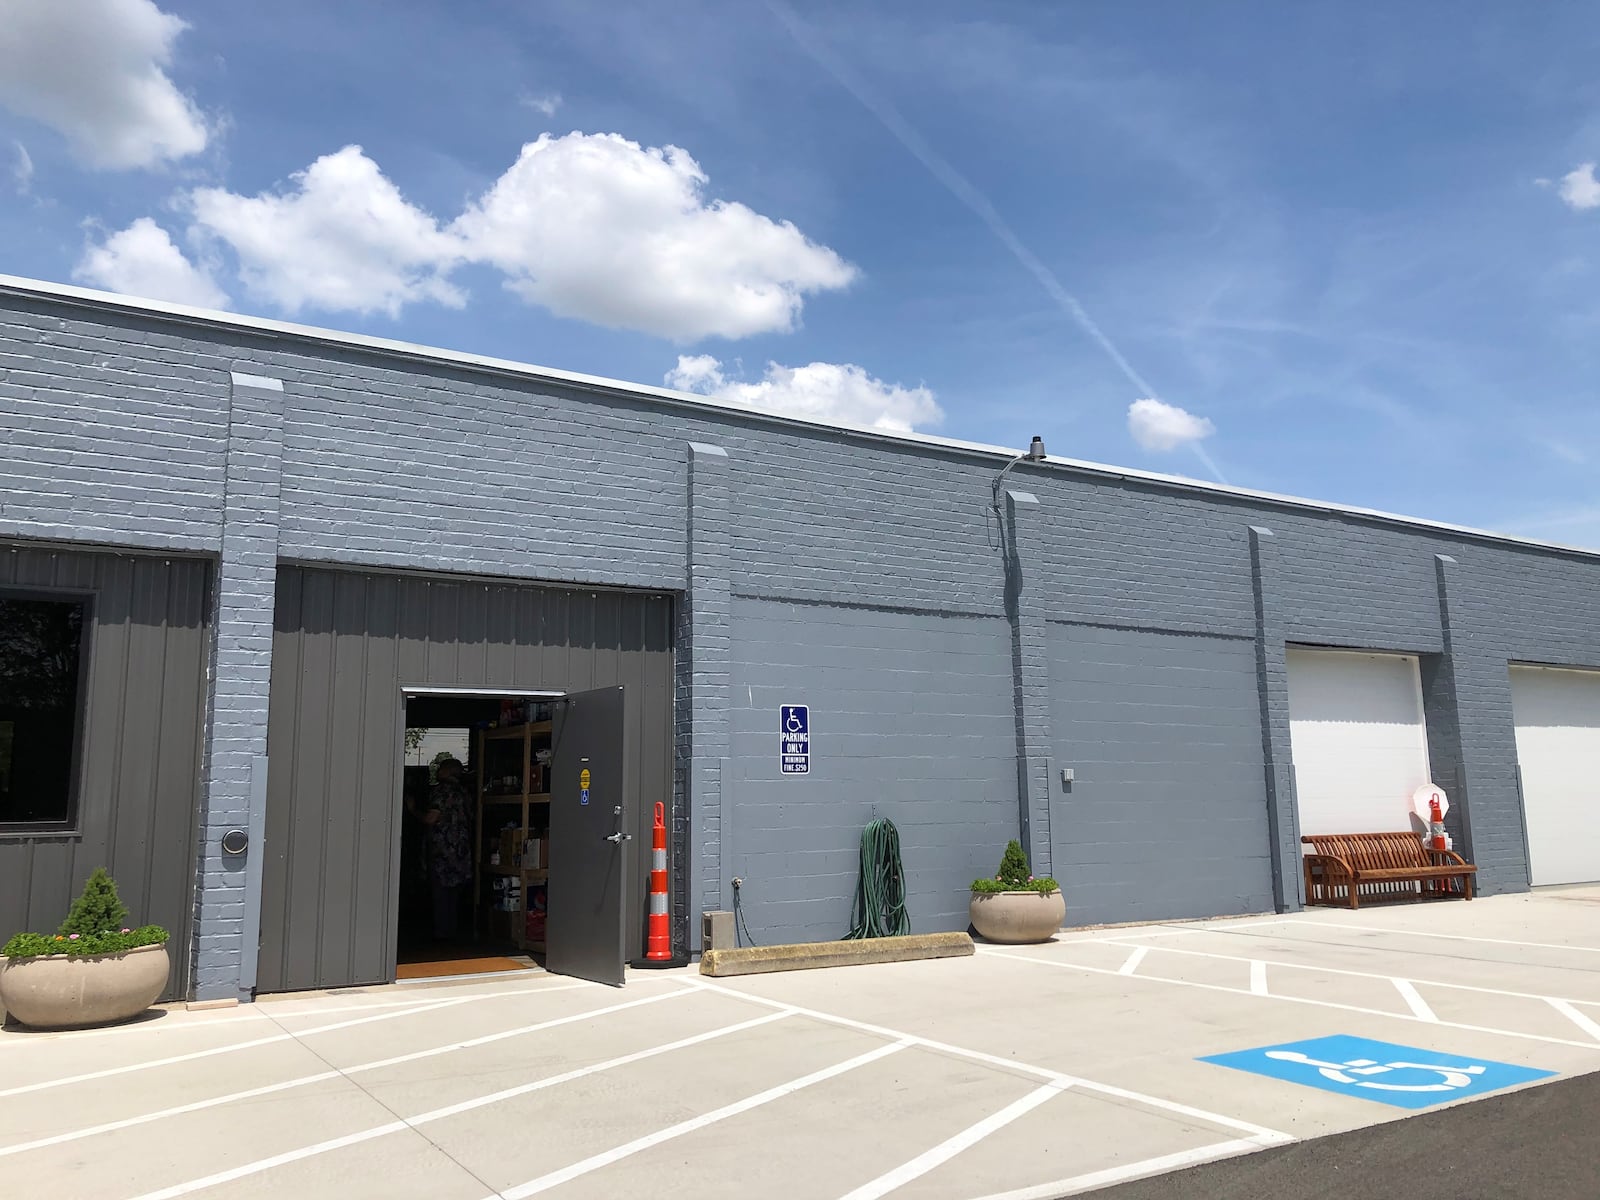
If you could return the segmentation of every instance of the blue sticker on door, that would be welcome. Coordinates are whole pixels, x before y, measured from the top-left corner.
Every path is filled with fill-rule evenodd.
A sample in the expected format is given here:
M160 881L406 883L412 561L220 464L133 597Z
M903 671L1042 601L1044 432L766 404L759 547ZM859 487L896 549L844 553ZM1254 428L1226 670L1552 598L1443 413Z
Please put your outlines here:
M1507 1088L1551 1076L1554 1072L1471 1057L1467 1057L1341 1035L1204 1057L1200 1061L1409 1109L1419 1109Z

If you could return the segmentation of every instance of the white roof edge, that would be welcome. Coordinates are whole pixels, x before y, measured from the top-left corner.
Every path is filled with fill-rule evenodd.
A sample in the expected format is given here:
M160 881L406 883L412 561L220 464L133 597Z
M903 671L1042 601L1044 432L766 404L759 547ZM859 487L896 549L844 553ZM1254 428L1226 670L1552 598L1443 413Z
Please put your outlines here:
M765 412L703 395L396 340L125 295L0 273L0 291L30 294L87 305L119 308L191 323L219 326L342 346L584 388L616 392L732 415L757 422L834 431L890 443L1012 458L1023 452L985 443ZM1033 467L1054 465L1083 473L1296 508L1330 512L1490 541L1600 559L1599 550L1345 504L1239 487L1197 479L1050 455L1043 463L1024 463Z

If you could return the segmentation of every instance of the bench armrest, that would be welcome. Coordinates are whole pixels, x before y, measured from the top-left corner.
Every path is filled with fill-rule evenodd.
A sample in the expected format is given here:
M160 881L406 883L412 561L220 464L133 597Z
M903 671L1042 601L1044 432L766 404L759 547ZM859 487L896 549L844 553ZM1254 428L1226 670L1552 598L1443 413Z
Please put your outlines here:
M1447 860L1461 866L1475 871L1475 865L1468 863L1456 852L1452 850L1430 850L1429 853L1438 855Z
M1355 873L1347 861L1340 857L1333 855L1314 853L1303 856L1303 862L1308 868L1314 864L1333 869L1327 870L1327 874L1332 878L1355 879Z

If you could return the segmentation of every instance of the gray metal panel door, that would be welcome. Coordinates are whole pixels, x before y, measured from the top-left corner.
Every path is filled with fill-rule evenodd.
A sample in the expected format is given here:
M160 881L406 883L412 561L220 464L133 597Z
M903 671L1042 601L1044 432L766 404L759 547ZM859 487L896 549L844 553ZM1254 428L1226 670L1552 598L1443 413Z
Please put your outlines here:
M614 687L570 696L556 713L552 761L546 967L550 972L622 987L626 954L626 882L633 841L632 820L627 810L624 688Z
M1106 627L1058 626L1050 632L1053 764L1051 832L1055 874L1062 885L1070 924L1079 925L1270 911L1274 908L1270 846L1254 646L1247 640ZM1076 777L1064 792L1058 769L1071 767Z
M628 833L648 839L651 804L673 798L673 602L670 596L283 565L278 572L269 728L269 773L258 991L269 992L393 981L396 957L400 791L405 688L439 687L581 692L603 687L625 687ZM640 904L627 924L628 955L642 958L645 916ZM628 895L643 897L645 864L630 854Z

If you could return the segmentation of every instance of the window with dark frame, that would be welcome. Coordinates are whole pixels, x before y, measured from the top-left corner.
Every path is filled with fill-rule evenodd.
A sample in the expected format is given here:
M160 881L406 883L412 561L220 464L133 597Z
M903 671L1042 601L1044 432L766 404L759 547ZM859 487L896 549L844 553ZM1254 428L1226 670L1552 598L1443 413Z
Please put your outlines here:
M68 828L75 819L75 784L77 776L87 598L0 591L0 832L10 828Z

